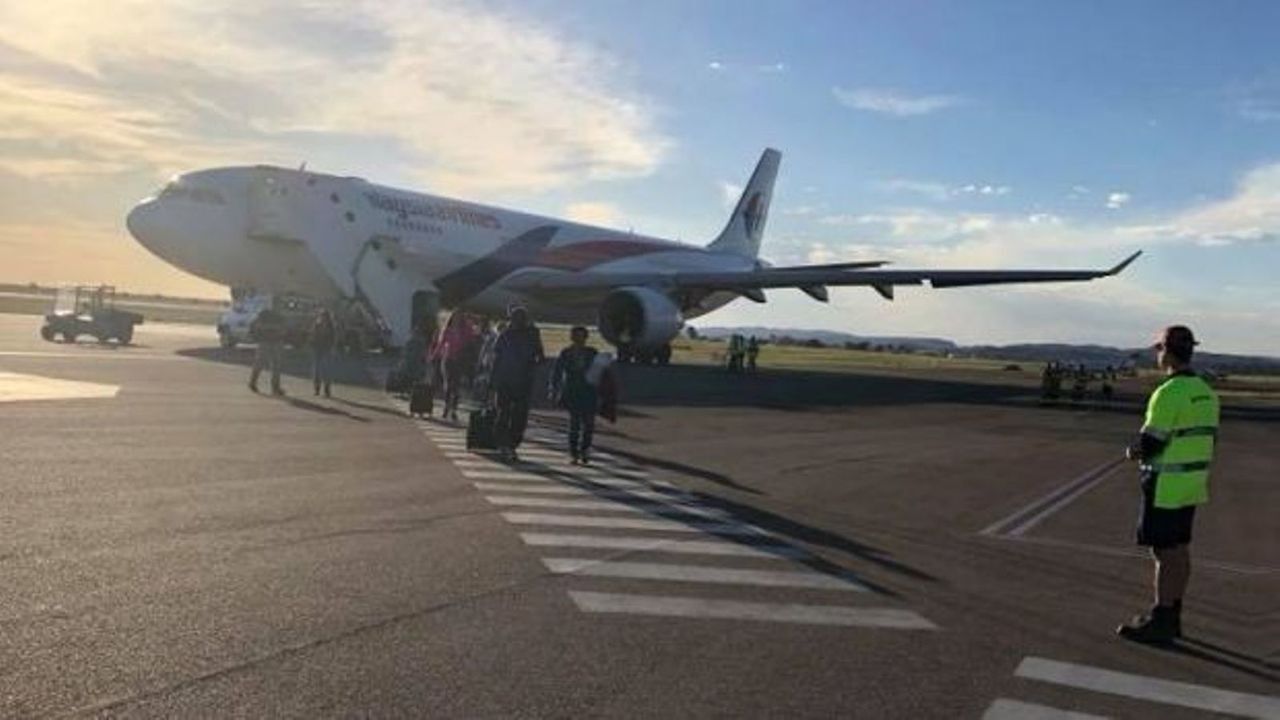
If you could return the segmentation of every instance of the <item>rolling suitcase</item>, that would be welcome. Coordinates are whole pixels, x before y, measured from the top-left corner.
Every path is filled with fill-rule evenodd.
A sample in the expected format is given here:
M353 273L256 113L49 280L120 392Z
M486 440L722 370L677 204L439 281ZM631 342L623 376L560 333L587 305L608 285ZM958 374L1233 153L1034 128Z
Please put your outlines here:
M417 417L428 416L432 414L434 398L431 385L424 382L418 382L413 385L410 397L409 408L409 415Z
M484 407L471 413L469 417L466 440L468 450L487 450L496 448L496 442L494 429L495 423L495 410L490 407Z

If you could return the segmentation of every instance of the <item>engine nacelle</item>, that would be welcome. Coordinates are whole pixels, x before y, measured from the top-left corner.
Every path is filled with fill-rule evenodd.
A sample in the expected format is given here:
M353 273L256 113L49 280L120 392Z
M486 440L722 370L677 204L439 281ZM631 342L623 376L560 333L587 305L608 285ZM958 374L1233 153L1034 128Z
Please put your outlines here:
M625 287L611 292L601 304L598 321L599 330L604 339L616 346L634 348L658 348L665 345L678 335L683 325L683 318L679 308L664 295L651 289L642 287Z

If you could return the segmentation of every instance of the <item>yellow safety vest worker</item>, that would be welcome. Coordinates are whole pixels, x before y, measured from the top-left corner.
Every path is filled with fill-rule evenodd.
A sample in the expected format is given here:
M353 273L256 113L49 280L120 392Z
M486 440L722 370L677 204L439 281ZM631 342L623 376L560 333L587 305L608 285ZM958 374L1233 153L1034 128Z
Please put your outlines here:
M1153 503L1156 508L1173 509L1202 504L1208 500L1208 479L1218 431L1220 407L1217 395L1203 379L1189 371L1173 374L1161 384L1150 397L1141 433L1163 443L1159 450L1142 462L1141 471L1155 479Z

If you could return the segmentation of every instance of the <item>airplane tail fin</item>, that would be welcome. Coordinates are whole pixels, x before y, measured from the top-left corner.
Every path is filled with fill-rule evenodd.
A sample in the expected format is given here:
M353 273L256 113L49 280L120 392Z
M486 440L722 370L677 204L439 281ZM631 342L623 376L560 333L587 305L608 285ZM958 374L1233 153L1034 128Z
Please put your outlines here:
M758 256L774 185L782 154L777 150L770 148L764 151L729 220L722 232L707 247L712 251L754 258Z

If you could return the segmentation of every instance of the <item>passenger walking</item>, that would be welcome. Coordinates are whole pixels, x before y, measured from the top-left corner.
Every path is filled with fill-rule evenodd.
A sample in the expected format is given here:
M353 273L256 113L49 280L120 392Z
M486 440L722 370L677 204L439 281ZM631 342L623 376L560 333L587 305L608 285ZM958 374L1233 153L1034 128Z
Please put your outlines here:
M756 336L752 335L749 339L746 347L747 369L753 373L757 371L757 359L760 352L760 343Z
M259 312L250 326L250 335L257 344L248 388L255 393L259 392L257 383L263 369L271 369L271 391L273 395L283 395L280 376L281 348L285 334L284 319L274 308L274 303Z
M588 329L577 325L570 332L571 345L561 351L551 375L549 386L551 399L569 412L569 451L572 464L589 464L596 417L600 401L598 387L602 372L591 373L600 354L596 348L587 345Z
M311 329L310 341L312 353L314 394L318 396L322 390L326 398L331 397L332 369L334 351L337 339L337 329L331 312L327 309L320 309Z
M1136 543L1150 548L1154 561L1154 605L1149 612L1116 629L1121 637L1139 642L1165 644L1181 636L1181 604L1192 570L1189 549L1196 506L1207 502L1209 469L1214 457L1220 410L1218 397L1209 385L1192 370L1191 361L1196 340L1186 326L1168 326L1154 345L1158 365L1168 377L1151 395L1139 436L1126 452L1128 458L1139 463L1142 496Z
M509 312L508 325L495 342L492 377L496 408L495 427L496 444L503 459L509 461L518 460L516 450L522 441L528 418L530 397L536 368L545 358L539 330L531 322L524 307L514 306Z
M478 333L470 317L464 313L455 311L450 316L433 351L434 360L438 363L443 384L443 394L444 406L442 413L442 418L457 420L457 408L462 386L473 372L475 363L475 346L478 341Z
M488 318L484 318L481 325L471 391L473 400L484 405L489 405L492 384L491 380L494 351L499 332L495 324Z

